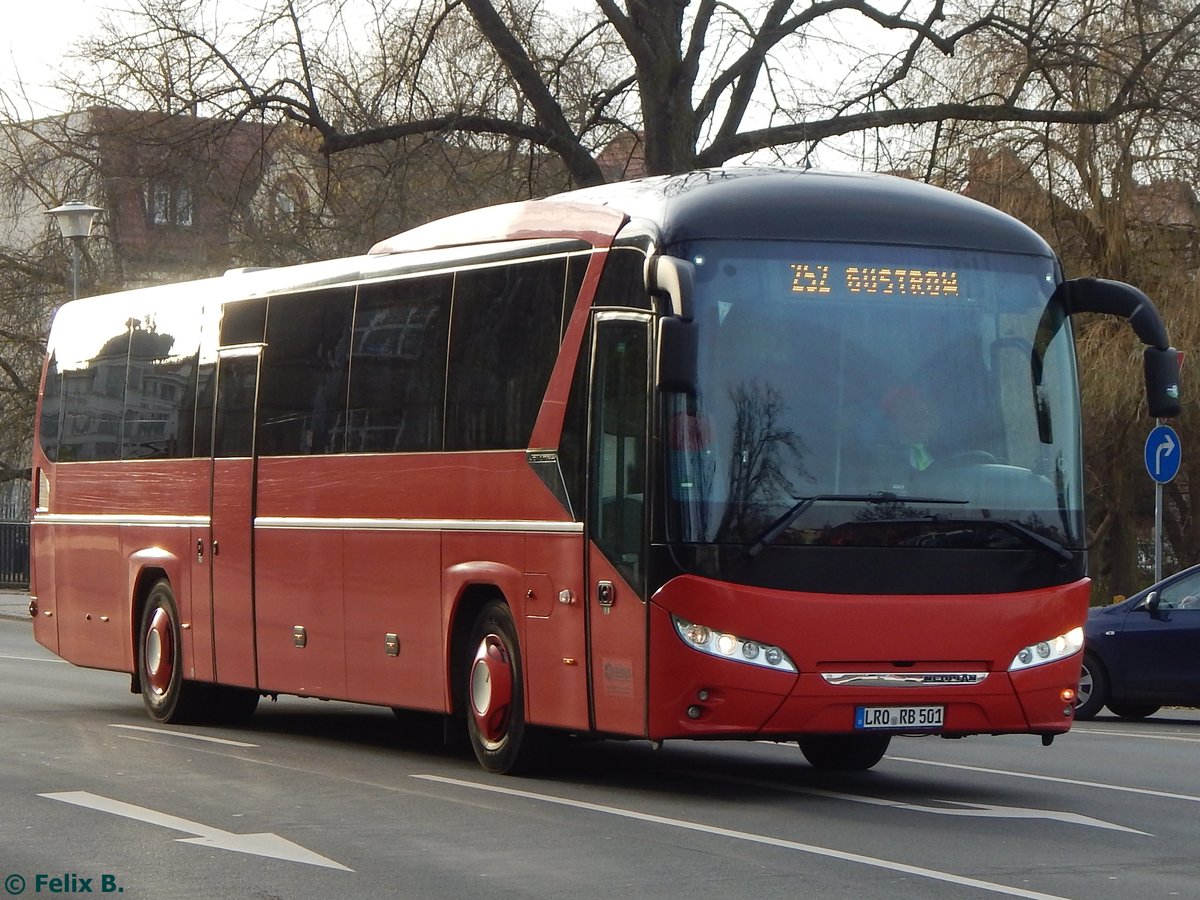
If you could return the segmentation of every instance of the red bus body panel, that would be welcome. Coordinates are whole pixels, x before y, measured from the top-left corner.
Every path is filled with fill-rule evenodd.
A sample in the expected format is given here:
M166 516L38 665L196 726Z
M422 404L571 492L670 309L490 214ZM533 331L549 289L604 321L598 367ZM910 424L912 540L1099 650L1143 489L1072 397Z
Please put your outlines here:
M53 482L54 521L34 519L31 528L31 552L36 562L36 582L32 587L39 604L34 637L78 666L133 672L134 663L132 596L137 579L145 572L159 572L172 580L182 619L190 624L193 600L189 564L195 543L192 523L208 520L209 460L182 460L163 463L82 463L56 467ZM185 648L185 664L190 675L195 667L193 645ZM106 521L71 522L71 516L103 517ZM42 458L39 468L49 470Z
M55 520L34 523L33 551L39 560L37 639L77 665L134 672L135 586L148 570L161 570L172 584L180 611L187 677L203 680L217 681L278 692L448 712L449 635L461 596L474 584L499 587L513 606L525 655L530 720L576 730L589 728L584 608L582 529L570 520L518 451L478 454L284 458L259 459L256 490L245 490L253 467L251 459L217 460L213 525L216 556L197 556L196 545L207 528L186 523L207 518L209 461L139 463L133 480L129 464L61 464L55 468ZM157 524L70 524L70 516L104 515L115 521L144 515L149 508L161 519ZM497 509L520 511L521 519L496 520ZM389 656L387 635L397 635L400 653ZM211 563L216 601L209 606L208 581ZM295 627L304 628L305 646L296 646Z
M1089 581L1024 593L959 596L857 596L804 594L742 587L684 575L666 584L653 598L651 615L650 738L713 737L758 733L764 737L852 731L857 705L946 704L946 721L939 733L1062 733L1070 728L1073 704L1061 700L1061 691L1077 686L1082 655L1009 674L1008 669L1019 649L1083 624L1088 606ZM671 615L781 647L798 666L796 675L702 654L684 645L671 622ZM988 672L983 683L879 688L830 685L822 673L889 672ZM693 705L701 708L698 719L687 714Z

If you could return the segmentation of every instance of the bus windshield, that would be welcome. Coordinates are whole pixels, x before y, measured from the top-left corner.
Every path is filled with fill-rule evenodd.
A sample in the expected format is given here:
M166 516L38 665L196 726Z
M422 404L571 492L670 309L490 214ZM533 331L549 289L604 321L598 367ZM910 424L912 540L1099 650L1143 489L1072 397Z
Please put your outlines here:
M1055 260L1045 257L903 246L715 240L693 242L676 250L696 266L694 313L700 332L696 394L667 394L663 431L669 542L741 546L755 554L776 545L1002 547L1065 552L1083 545L1078 403L1070 328L1063 311L1047 308L1058 277Z

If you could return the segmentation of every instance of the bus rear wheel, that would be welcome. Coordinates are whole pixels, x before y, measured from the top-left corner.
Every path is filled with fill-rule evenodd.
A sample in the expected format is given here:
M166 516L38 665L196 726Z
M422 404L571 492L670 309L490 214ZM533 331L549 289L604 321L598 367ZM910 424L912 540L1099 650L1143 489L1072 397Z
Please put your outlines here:
M167 579L160 579L151 589L143 606L138 635L138 676L144 705L151 718L162 723L187 723L202 720L212 706L212 686L183 679L183 667L180 620L172 589Z
M536 764L539 752L537 732L526 726L524 711L524 691L520 653L513 617L507 605L497 600L486 605L476 619L471 632L465 678L466 719L468 736L477 759L486 770L499 774L514 774L527 771Z
M871 768L879 762L887 751L891 739L890 735L810 735L799 739L798 744L806 759L814 768L831 771L863 771Z

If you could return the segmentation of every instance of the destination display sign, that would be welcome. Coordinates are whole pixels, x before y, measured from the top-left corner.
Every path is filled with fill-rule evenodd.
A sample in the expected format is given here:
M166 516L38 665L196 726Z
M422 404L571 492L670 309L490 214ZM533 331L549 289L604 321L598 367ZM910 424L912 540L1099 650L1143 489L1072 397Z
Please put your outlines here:
M956 297L959 293L959 272L949 269L896 266L874 266L801 262L790 264L792 279L790 289L792 293L822 295L834 293L865 296Z

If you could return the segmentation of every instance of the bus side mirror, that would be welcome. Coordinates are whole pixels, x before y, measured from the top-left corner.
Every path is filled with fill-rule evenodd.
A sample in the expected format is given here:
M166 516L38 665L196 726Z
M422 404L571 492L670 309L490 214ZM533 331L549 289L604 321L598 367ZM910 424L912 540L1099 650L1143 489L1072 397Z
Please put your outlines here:
M692 263L675 257L655 255L647 258L645 265L644 278L648 293L658 296L666 296L670 302L670 315L690 322L693 316L692 303L695 275L695 268Z
M1174 417L1180 415L1179 364L1179 352L1172 348L1160 349L1148 347L1144 350L1144 368L1149 414L1153 417Z
M659 391L683 393L693 396L697 391L698 328L694 322L672 317L664 317L659 320L656 384Z
M1178 416L1180 412L1179 355L1170 345L1166 329L1158 312L1148 297L1141 290L1122 282L1091 278L1081 278L1060 283L1055 293L1063 292L1067 313L1090 312L1119 316L1127 319L1140 340L1147 346L1144 352L1144 372L1149 415L1158 418Z

